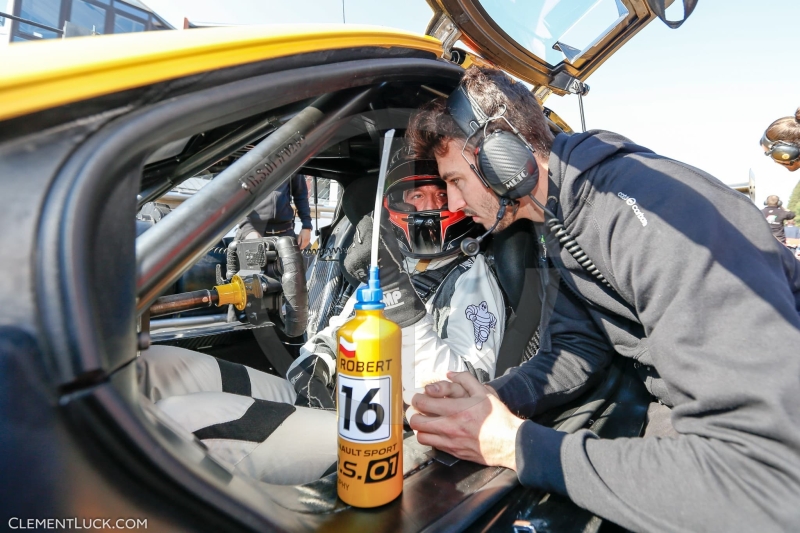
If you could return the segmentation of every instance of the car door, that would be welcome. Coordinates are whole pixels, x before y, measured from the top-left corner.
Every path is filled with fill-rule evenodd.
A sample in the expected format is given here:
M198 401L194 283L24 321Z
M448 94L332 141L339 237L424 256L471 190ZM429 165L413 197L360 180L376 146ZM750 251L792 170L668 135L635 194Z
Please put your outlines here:
M419 93L421 84L447 91L457 83L461 68L439 60L440 44L433 39L394 31L331 29L272 31L259 27L100 37L13 47L3 59L9 69L0 81L1 187L10 207L3 211L2 238L10 251L1 285L17 297L3 312L4 457L9 475L4 477L5 509L17 516L147 516L158 529L313 529L321 524L296 488L267 487L234 475L195 440L137 397L135 363L138 348L146 345L136 327L144 310L263 196L317 153L351 135L366 133L369 120L384 129L409 115L386 113L382 100ZM133 223L139 202L174 182L172 178L197 162L177 155L148 173L142 172L151 154L172 142L229 127L262 137L244 171L217 179L137 239ZM191 154L196 157L220 156L217 145Z
M446 51L460 40L481 57L493 63L512 75L537 87L545 87L556 94L562 95L576 91L575 82L583 82L612 55L655 18L660 17L666 22L665 10L673 1L653 0L537 0L522 2L503 0L428 0L436 12L426 32L443 40ZM696 0L683 1L684 19L692 13ZM683 21L670 23L675 28Z

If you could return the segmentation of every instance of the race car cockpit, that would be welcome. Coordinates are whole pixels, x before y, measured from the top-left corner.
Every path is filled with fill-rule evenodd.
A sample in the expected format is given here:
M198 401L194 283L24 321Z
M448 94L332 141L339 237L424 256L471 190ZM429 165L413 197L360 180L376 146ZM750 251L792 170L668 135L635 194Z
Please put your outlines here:
M29 56L10 54L16 74L0 85L0 172L7 208L0 216L6 230L1 237L9 266L0 285L18 301L0 311L0 350L4 456L10 458L6 480L27 480L9 494L4 504L20 516L84 516L91 513L147 517L155 530L294 531L440 531L444 530L599 531L604 521L561 497L520 486L514 471L467 462L418 443L412 432L404 438L404 494L390 504L371 510L351 508L336 497L336 472L299 487L274 485L240 475L139 393L135 362L153 343L180 345L281 375L297 351L297 339L321 327L353 287L340 266L355 224L368 206L338 207L307 273L306 258L291 239L268 237L251 241L223 241L227 233L266 195L295 173L333 180L359 205L364 203L365 182L377 182L383 132L405 129L414 110L434 97L450 94L468 64L485 62L478 54L454 48L456 25L439 10L427 36L376 28L301 29L225 28L74 39L58 48L42 42L30 47ZM520 226L485 245L506 298L509 319L498 366L500 373L535 352L540 283L538 249L529 227ZM566 408L544 414L539 421L567 432L587 427L606 439L641 434L649 396L627 367L612 365L601 383ZM540 61L525 71L538 87L536 95L566 94L602 62L601 47L621 44L656 15L638 0L606 33L556 70ZM215 178L137 236L136 213L184 181L213 166ZM149 325L178 313L217 306L214 316L154 329ZM216 255L199 283L174 285L211 252ZM108 54L92 46L95 39L114 44ZM570 132L554 112L551 127Z

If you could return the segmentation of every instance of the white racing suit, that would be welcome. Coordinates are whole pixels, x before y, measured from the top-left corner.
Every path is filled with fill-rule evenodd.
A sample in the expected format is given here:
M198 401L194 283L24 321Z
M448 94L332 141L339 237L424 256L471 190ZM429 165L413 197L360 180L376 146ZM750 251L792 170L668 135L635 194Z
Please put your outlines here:
M174 421L203 441L215 456L232 464L237 472L266 482L278 484L301 484L315 480L334 470L337 457L336 411L308 408L308 391L301 383L299 399L294 386L285 379L241 365L220 360L205 354L171 346L153 346L137 360L141 391ZM494 378L496 360L505 327L505 310L501 291L483 256L479 255L453 266L454 259L432 262L427 270L451 269L425 303L427 314L416 323L402 330L403 387L407 390L418 388L430 382L445 378L447 371L470 371L483 381ZM334 383L336 332L352 315L356 297L350 297L341 314L331 318L328 325L301 348L301 354L289 370L288 375L297 375L297 366L313 361L313 367L323 363L328 386Z

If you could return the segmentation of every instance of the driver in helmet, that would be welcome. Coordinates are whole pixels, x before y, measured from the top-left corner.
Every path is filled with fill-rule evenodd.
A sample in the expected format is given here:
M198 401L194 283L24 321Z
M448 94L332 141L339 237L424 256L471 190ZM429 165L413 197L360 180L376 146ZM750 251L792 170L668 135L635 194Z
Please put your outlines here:
M397 151L391 163L384 196L384 211L389 215L383 220L379 256L384 295L392 295L392 301L386 301L385 317L401 326L403 333L403 380L405 389L419 388L455 369L472 372L480 381L492 380L505 324L505 310L499 285L483 254L468 258L460 250L461 242L475 233L477 228L471 217L447 209L446 184L439 178L435 161L406 159L403 151ZM305 344L286 375L298 394L298 404L327 408L333 408L331 395L335 381L336 330L351 317L356 298L352 296L339 316L331 318L327 327ZM345 263L346 270L361 282L367 281L373 219L368 215L358 225L353 245L348 251Z
M352 316L355 297L350 298L340 314L329 319L329 325L306 342L284 379L254 369L181 348L154 345L139 358L140 385L143 393L174 421L203 441L212 452L235 466L236 471L266 482L281 484L307 483L335 470L337 431L334 397L337 329ZM392 159L383 204L388 215L382 222L380 257L382 287L396 299L387 303L386 316L402 327L403 388L412 390L444 378L447 371L469 371L481 381L492 380L506 319L503 298L497 280L482 254L469 258L460 252L460 242L477 231L471 218L460 212L448 212L446 186L438 176L434 160L406 160L401 151ZM368 215L358 225L353 245L348 251L345 266L351 277L366 281L373 221Z

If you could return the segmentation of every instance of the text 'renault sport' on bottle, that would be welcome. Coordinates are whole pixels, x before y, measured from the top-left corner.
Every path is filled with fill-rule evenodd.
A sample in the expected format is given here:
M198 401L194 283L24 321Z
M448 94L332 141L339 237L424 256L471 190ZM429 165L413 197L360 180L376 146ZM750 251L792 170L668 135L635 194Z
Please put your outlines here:
M358 507L376 507L392 501L401 494L403 483L403 448L401 360L401 330L397 325L384 317L382 298L377 267L372 267L370 274L369 286L358 291L354 317L340 328L338 334L337 378L338 444L338 495L345 503Z

